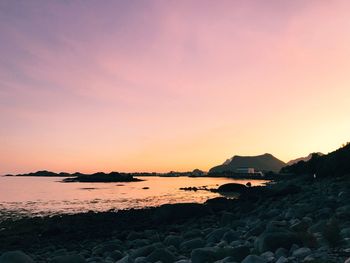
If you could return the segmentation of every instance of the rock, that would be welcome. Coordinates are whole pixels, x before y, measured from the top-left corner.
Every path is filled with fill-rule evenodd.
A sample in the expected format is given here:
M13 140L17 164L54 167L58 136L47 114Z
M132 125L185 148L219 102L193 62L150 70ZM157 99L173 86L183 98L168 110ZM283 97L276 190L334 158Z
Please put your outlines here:
M206 247L208 248L198 248L193 250L191 254L191 262L194 263L210 263L215 261L219 259L217 254L217 250L216 249L211 247Z
M216 243L220 241L224 234L230 230L229 228L221 228L217 229L212 232L208 235L207 235L206 239L208 243L211 242L212 242Z
M153 217L154 221L155 221L159 223L164 222L168 223L169 222L190 218L196 218L202 216L209 213L210 212L207 207L201 204L193 203L180 203L176 204L167 204L163 205L156 209L154 214Z
M249 247L244 245L240 245L232 248L228 248L227 251L227 255L228 255L235 259L235 261L241 261L246 257L249 255L250 251Z
M301 221L294 224L290 227L291 230L297 232L306 232L309 227L310 227L309 223L305 220L306 221L302 220Z
M183 250L192 250L198 248L204 247L205 245L205 241L203 239L199 238L195 238L184 242L180 245L180 249Z
M172 263L175 261L175 257L169 250L165 249L155 249L151 254L147 256L147 261L151 262L151 263L155 262L160 261L163 263Z
M229 183L227 184L222 185L216 190L220 193L234 192L235 193L242 193L247 190L247 187L245 185L234 183Z
M230 230L224 234L222 238L222 240L227 241L225 242L231 243L233 241L238 240L240 236L239 234L240 233Z
M116 251L111 252L109 256L112 258L113 258L114 261L116 261L122 258L123 256L123 254L118 250L114 250Z
M276 258L280 258L281 256L286 257L288 256L288 250L284 248L278 248L275 252L275 256Z
M257 225L248 231L245 235L247 237L253 236L257 236L261 234L265 229L265 227L261 224L259 224Z
M221 217L220 223L223 227L224 226L231 224L231 222L235 219L235 215L233 213L225 212L224 212Z
M266 259L265 259L262 257L255 255L249 255L240 263L267 263Z
M34 261L27 255L21 251L10 251L3 253L0 258L0 263L34 263Z
M282 256L281 257L280 256L276 262L277 263L287 263L289 261L286 257Z
M348 228L344 228L340 231L340 235L344 238L350 238L350 227L346 227Z
M183 242L183 238L180 236L172 235L167 236L164 240L164 244L167 246L172 246L170 245L177 247L179 247L182 242Z
M119 260L114 263L132 263L133 261L129 255L126 255L126 256Z
M260 256L267 260L269 262L270 262L274 261L275 257L274 253L270 251L265 251L267 252L262 253Z
M288 249L294 244L301 244L301 241L296 234L292 233L284 232L265 232L258 237L255 242L255 248L261 253L267 251L274 251L279 248L282 247Z
M311 249L306 247L301 247L303 248L299 248L295 250L294 250L293 254L292 252L293 257L300 258L298 259L303 258L304 258L309 255L311 254Z
M186 231L183 235L183 236L185 239L189 239L194 238L201 237L203 236L202 232L198 229L191 229L193 230Z
M135 258L140 257L147 256L155 250L156 248L154 244L150 245L149 245L139 248L138 248L130 252L130 256L131 258Z
M84 263L86 262L84 258L80 255L76 255L76 254L74 255L69 255L61 256L53 258L51 262L54 263Z
M347 259L346 259L344 263L350 263L350 258L349 258Z

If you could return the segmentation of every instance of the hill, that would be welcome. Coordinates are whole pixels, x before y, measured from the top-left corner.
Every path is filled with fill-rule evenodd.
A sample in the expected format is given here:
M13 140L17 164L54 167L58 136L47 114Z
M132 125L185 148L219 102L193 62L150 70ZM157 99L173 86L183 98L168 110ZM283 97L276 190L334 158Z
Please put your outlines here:
M277 172L287 164L270 154L266 153L266 154L255 156L235 156L227 160L221 165L216 166L210 169L208 173L220 173L228 171L232 172L239 168L246 167L255 168L255 170L268 172L269 171Z
M281 170L282 173L292 173L297 175L308 174L315 174L318 176L335 176L350 175L350 143L348 143L337 150L325 155L312 154L311 160L307 161L301 161L297 163L284 167Z
M289 163L288 161L286 165L288 166L292 165L301 161L305 161L305 162L310 160L312 158L313 154L316 154L320 156L324 155L323 153L319 152L315 153L311 153L307 156L306 157L302 157L295 159L289 161Z

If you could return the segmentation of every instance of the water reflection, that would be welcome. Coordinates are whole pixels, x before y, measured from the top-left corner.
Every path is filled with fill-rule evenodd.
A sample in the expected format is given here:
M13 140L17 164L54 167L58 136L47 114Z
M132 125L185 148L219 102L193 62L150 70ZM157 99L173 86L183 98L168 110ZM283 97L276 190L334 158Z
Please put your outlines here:
M207 199L219 196L219 194L208 191L184 191L179 189L186 187L201 187L216 188L220 185L231 182L245 184L250 181L254 185L261 185L267 181L261 180L257 181L245 180L238 180L226 178L200 178L178 177L143 177L144 181L119 184L113 183L61 183L62 178L38 177L0 177L0 208L3 217L7 214L13 211L25 214L38 215L43 215L63 213L73 213L91 211L100 211L157 206L167 203L193 202L204 203Z

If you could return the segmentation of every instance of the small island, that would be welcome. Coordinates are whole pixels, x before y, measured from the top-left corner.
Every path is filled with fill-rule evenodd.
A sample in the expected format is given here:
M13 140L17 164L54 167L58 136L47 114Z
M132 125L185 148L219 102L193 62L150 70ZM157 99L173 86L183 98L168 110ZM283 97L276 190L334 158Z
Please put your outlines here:
M75 176L74 177L70 177L63 179L63 182L132 182L143 181L143 180L136 178L131 174L114 172L108 173L98 172L100 173L88 174L79 174L81 173L74 174Z

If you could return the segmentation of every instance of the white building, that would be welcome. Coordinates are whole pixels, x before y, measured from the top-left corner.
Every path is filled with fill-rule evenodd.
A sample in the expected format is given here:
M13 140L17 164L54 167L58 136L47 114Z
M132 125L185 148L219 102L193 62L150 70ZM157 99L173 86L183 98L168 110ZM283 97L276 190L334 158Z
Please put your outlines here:
M249 168L244 167L240 168L237 168L236 171L238 173L250 174L254 174L255 173L255 169L253 168Z

